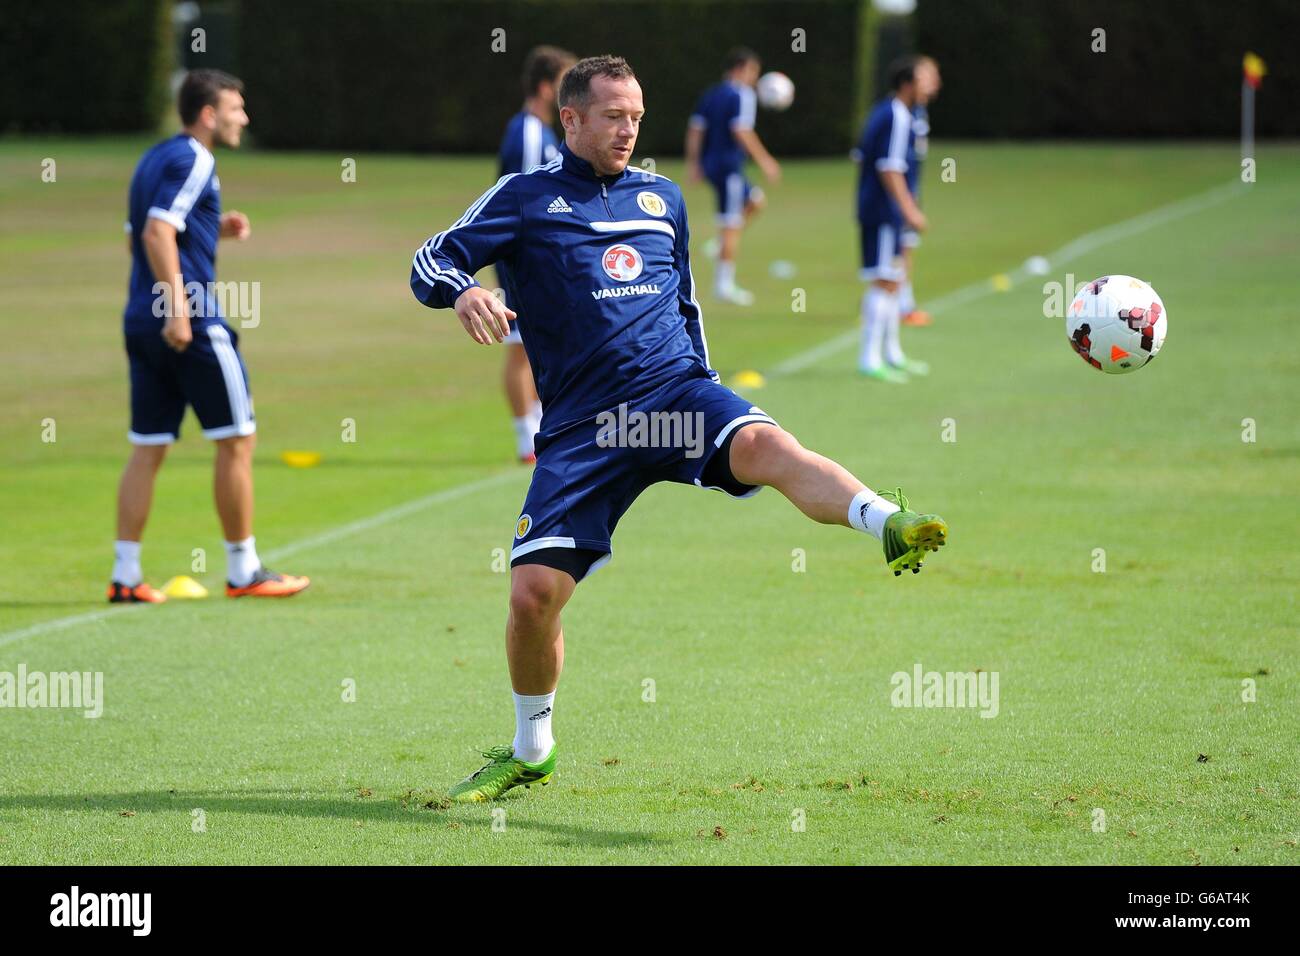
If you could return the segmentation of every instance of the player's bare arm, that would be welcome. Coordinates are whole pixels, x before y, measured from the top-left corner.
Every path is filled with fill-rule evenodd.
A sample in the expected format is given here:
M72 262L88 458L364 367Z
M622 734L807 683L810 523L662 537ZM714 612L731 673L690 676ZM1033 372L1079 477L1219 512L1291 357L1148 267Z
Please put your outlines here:
M703 181L704 177L700 162L701 149L704 135L703 127L696 125L689 125L687 131L685 141L685 159L690 181L697 183Z
M925 231L928 227L928 221L917 205L908 188L903 173L891 170L879 170L878 174L886 190L897 205L907 225L919 232Z
M768 181L774 184L779 182L781 177L780 165L772 156L753 129L734 129L733 133L749 155L758 165L763 172Z
M177 242L177 231L174 225L157 218L150 218L141 234L141 241L154 277L157 282L165 284L168 290L165 301L167 312L162 334L168 345L177 351L184 351L191 343L193 335L189 317Z

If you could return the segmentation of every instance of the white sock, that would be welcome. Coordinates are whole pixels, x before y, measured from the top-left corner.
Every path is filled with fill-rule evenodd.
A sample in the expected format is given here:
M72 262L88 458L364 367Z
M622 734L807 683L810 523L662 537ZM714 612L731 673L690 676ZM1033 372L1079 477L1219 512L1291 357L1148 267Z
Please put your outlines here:
M521 695L512 691L516 713L516 731L513 743L514 756L526 762L535 763L547 758L554 745L551 723L555 691L542 695Z
M539 430L543 412L540 400L535 400L530 407L528 414L530 429L534 437Z
M916 309L916 305L911 283L910 281L905 281L901 284L899 296L900 311L902 315L906 315Z
M262 566L256 551L255 538L251 536L244 540L235 542L225 541L228 571L227 579L234 587L245 587L251 582L255 572Z
M735 261L719 260L716 265L715 276L715 291L722 296L731 292L735 286Z
M900 297L895 300L898 304L887 315L887 319L884 331L884 355L887 362L893 366L902 366L905 361L905 356L901 348L900 339L900 327L903 310Z
M897 296L873 284L864 294L862 305L862 335L859 359L859 368L866 370L874 370L882 366L882 345L886 329L892 315L893 321L897 323Z
M900 510L899 505L882 498L869 488L864 488L851 502L848 511L848 519L851 526L855 529L869 533L878 539L882 539L885 520L892 514Z
M141 548L141 543L137 541L115 540L114 545L114 554L115 558L112 575L112 581L130 587L135 587L142 583L143 578L140 560Z
M530 414L513 418L513 426L515 431L517 452L520 457L534 453L533 437L535 433Z

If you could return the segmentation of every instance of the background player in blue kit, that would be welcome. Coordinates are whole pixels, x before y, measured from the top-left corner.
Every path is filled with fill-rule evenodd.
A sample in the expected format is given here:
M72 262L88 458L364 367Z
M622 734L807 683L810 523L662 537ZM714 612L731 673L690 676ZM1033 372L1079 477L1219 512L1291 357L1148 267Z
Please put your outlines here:
M941 77L937 62L929 56L917 56L914 70L917 88L917 101L913 108L914 151L916 162L910 165L906 176L908 187L915 201L920 205L920 170L928 152L930 131L928 106L941 88ZM931 315L917 307L913 291L914 251L920 244L920 236L913 230L905 226L901 239L905 278L900 288L901 325L924 326L931 324Z
M525 58L522 77L525 97L523 107L508 123L500 148L498 176L523 172L554 159L560 144L552 128L555 104L562 75L576 60L575 54L553 46L537 46ZM506 339L506 357L503 373L504 388L512 414L518 459L526 463L535 461L534 437L540 425L542 410L525 350L517 328L517 320L512 320L510 334ZM496 269L499 283L506 295L506 304L517 311L516 296L511 287L511 277L507 266L497 262Z
M901 255L901 238L905 227L921 234L928 225L908 187L906 174L916 164L913 108L917 103L916 58L907 57L893 63L888 71L891 93L872 110L853 155L859 165L857 202L862 254L861 278L870 283L862 298L862 334L858 369L869 377L892 383L907 383L908 373L925 374L924 363L908 362L899 342L900 306L899 289L906 276Z
M428 240L415 254L409 283L417 299L431 308L452 308L471 338L484 345L504 339L513 313L471 277L494 260L508 262L528 318L520 327L546 411L531 485L515 528L506 644L517 720L513 744L484 751L489 763L451 790L452 799L467 802L492 799L514 786L548 782L557 762L551 720L564 649L560 613L582 578L612 557L611 536L621 516L643 490L660 481L672 481L746 497L771 484L814 521L852 527L881 539L889 569L919 571L925 552L943 545L947 529L941 517L913 513L897 491L892 502L872 491L839 464L804 448L768 415L719 383L710 361L690 266L686 208L679 187L662 176L629 167L644 111L640 86L624 59L607 56L583 59L566 74L559 97L565 142L557 159L528 173L502 177L452 226ZM646 440L645 421L669 424ZM563 196L568 211L554 211L557 196Z
M202 70L188 73L177 96L183 132L150 148L139 162L130 185L128 232L133 262L123 323L131 386L130 442L135 446L119 484L115 560L108 595L110 602L162 602L165 596L144 582L140 561L141 539L151 506L156 475L171 444L178 439L186 406L192 406L205 436L216 443L214 495L224 534L228 561L227 592L228 596L289 596L309 586L308 578L274 573L260 565L252 532L253 504L252 460L256 429L251 396L235 330L225 323L213 288L218 238L246 239L251 231L247 217L234 210L223 215L212 149L217 143L237 149L247 120L240 80L218 71Z
M707 179L717 195L717 220L720 238L714 285L714 296L722 301L747 306L753 302L752 294L736 285L735 276L740 234L752 215L763 207L765 198L761 190L750 184L743 170L746 155L752 157L771 184L780 181L780 166L765 147L754 130L756 111L755 85L760 75L761 65L757 54L747 48L735 48L726 55L724 79L703 92L689 121L685 149L688 171L693 180Z

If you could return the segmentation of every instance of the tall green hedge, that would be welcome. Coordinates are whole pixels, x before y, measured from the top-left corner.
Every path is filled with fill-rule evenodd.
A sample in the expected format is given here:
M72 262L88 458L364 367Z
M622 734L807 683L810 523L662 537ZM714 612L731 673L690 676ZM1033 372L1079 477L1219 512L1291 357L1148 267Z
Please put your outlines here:
M1017 137L1236 136L1240 127L1241 56L1251 49L1266 59L1270 72L1257 103L1259 135L1300 135L1300 63L1293 50L1300 37L1300 2L1293 0L1088 0L1078 3L1019 0L919 0L915 23L918 48L938 58L946 85L931 110L934 128L940 135ZM1106 52L1092 53L1092 32L1105 29Z
M783 115L759 115L759 132L774 150L785 155L844 151L852 139L858 47L859 0L658 0L654 2L612 3L607 0L279 0L242 4L238 43L252 130L259 143L275 147L474 152L495 152L504 124L522 101L518 75L528 49L541 42L567 47L581 56L612 52L627 57L645 90L647 112L637 150L643 154L680 153L687 118L702 88L720 77L724 52L732 45L750 45L763 56L764 68L786 71L798 86L795 105ZM792 52L792 30L805 30L807 52ZM505 52L491 50L495 29L505 30Z
M154 130L168 97L167 78L174 56L168 0L48 0L44 2L8 2L0 16L0 131L85 132Z
M875 13L869 0L642 0L618 5L605 0L223 0L202 5L210 52L191 61L237 69L246 80L255 139L272 147L478 152L495 150L501 128L519 103L518 74L526 51L538 42L568 46L581 55L613 51L628 57L643 81L648 111L640 147L644 154L679 152L686 118L700 90L719 76L721 54L732 44L749 44L763 55L766 68L788 72L799 89L793 109L782 115L760 114L759 132L782 155L841 153L851 141L881 64L874 63L882 25L898 24ZM1290 49L1300 37L1300 0L920 0L907 32L944 67L945 87L931 114L941 135L1017 137L1234 136L1239 128L1240 56L1249 49L1263 55L1271 70L1257 103L1260 136L1300 136L1300 61ZM14 0L0 17L0 131L102 132L153 129L169 106L166 79L175 59L170 0ZM1092 53L1092 30L1106 30L1106 53ZM791 50L794 30L806 31L807 53ZM492 52L493 30L505 30L506 52Z

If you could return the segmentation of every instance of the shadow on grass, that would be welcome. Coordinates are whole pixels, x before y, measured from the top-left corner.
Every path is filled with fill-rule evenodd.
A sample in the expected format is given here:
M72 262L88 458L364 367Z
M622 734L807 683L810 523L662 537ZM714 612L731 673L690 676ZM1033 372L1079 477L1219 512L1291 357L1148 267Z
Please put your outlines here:
M507 796L497 803L446 806L429 792L413 791L400 795L358 795L318 796L291 790L247 790L223 792L180 790L73 794L0 794L0 820L12 810L37 810L111 816L131 816L162 812L186 814L197 808L208 814L229 813L275 817L313 817L365 822L420 823L440 827L455 823L460 827L492 828L492 807L509 807L522 797ZM510 817L509 828L557 836L557 845L578 845L602 847L661 843L663 839L647 832L613 830Z
M548 846L561 847L585 846L590 847L604 847L665 845L672 841L665 837L640 831L597 830L560 823L509 817L508 829L514 831L526 831L549 835L556 838L548 841ZM489 808L500 804L485 804L477 809L480 816L456 820L462 827L471 827L485 831L491 830L492 820L487 814ZM472 808L455 808L469 810Z

